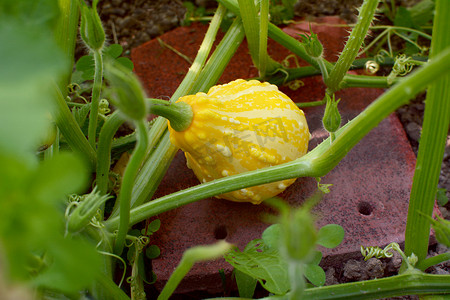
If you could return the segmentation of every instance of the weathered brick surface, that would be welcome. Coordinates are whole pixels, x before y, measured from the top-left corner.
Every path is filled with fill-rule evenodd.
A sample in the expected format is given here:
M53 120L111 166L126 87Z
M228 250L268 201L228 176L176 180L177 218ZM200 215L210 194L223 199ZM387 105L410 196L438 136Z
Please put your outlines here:
M342 245L333 250L323 249L324 263L329 265L338 264L345 258L354 256L359 250L360 245L377 245L382 246L391 242L402 242L406 220L409 194L415 163L415 158L400 123L395 115L391 115L361 141L334 170L322 179L322 183L332 183L331 192L325 196L316 208L318 227L331 223L343 225L346 235ZM206 199L159 215L162 225L160 231L153 236L151 242L161 247L161 257L153 261L153 268L159 279L156 287L162 287L178 263L184 250L192 246L215 243L216 239L226 236L226 240L242 248L251 240L259 237L268 224L264 222L264 216L272 211L264 205L257 206L245 203L235 203L218 199ZM153 40L133 50L132 57L136 72L142 80L149 97L166 98L172 94L189 68L189 64L185 60L159 44L157 40ZM223 288L218 270L222 268L229 277L232 269L224 260L196 264L180 285L178 292L187 292L199 289L216 292ZM343 123L354 117L383 92L379 89L352 88L341 91L336 95L341 98L340 107ZM183 153L178 153L155 196L157 197L198 184L198 180L186 166ZM182 27L161 36L162 40L193 59L206 30L206 26L195 24L188 28ZM342 49L347 35L347 28L324 25L312 25L324 45L325 55L329 60L335 60ZM257 71L252 65L245 42L230 63L219 82L223 83L236 79L257 76ZM285 87L280 88L296 102L319 100L323 97L325 87L320 77L303 79L304 86L295 91ZM316 190L317 184L314 178L300 178L280 196L294 205L298 205ZM327 137L321 126L323 107L304 109L312 136L310 149ZM289 53L273 41L269 41L269 52L273 58L282 61ZM309 31L309 24L303 23L283 29L296 38L304 30ZM338 18L320 18L316 23L343 24Z

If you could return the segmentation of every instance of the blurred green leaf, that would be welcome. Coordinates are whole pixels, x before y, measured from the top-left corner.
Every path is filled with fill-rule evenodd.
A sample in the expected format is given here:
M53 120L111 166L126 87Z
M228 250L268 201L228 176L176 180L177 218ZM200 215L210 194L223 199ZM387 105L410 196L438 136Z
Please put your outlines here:
M40 200L48 202L60 201L64 199L63 197L80 190L87 182L87 164L77 157L72 154L66 153L61 153L50 160L46 160L42 162L34 175L33 175L32 180L29 184L30 193Z
M326 276L324 271L320 266L313 264L308 264L306 265L305 266L305 276L310 282L316 286L322 286L325 284Z
M345 232L341 225L334 224L328 224L319 229L318 238L317 244L321 245L327 248L334 248L338 246L342 241L345 235Z
M150 245L146 250L146 256L150 259L154 259L160 256L160 248L158 246L154 245Z
M0 19L5 16L9 16L19 20L26 25L39 26L43 27L44 26L48 28L55 24L59 11L58 1L50 0L2 0L0 3Z
M449 200L446 194L447 192L448 191L444 188L442 188L437 190L437 194L436 197L439 205L442 206L446 205L447 204Z
M55 240L54 244L47 250L52 259L51 265L43 272L33 280L33 283L40 286L64 292L73 293L88 288L90 285L100 273L101 261L98 253L93 246L80 239L64 239L60 238Z
M161 221L158 219L153 220L150 224L149 224L147 229L147 233L153 233L157 232L160 228L161 224Z
M281 225L279 224L274 224L266 228L262 234L262 238L265 244L269 247L276 248L276 249L279 247L280 243L281 229Z
M95 71L95 63L94 59L92 55L85 55L80 58L76 63L76 70L82 73L81 78L84 80L93 80Z
M267 246L262 239L257 239L250 242L249 243L242 252L237 248L235 248L225 255L225 260L231 264L236 269L258 280L263 287L270 292L279 295L284 294L289 290L290 286L287 270L287 263L282 259L278 250Z

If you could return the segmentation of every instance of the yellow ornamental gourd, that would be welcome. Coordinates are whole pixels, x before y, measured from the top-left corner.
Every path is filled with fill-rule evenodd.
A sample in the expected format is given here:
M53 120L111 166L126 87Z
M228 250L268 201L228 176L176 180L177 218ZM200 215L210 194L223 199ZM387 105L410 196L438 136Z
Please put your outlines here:
M289 162L303 156L307 151L310 135L304 114L288 96L278 90L277 86L255 80L246 81L241 78L226 84L212 87L207 94L203 93L181 97L177 102L185 102L192 108L193 118L188 128L182 131L176 131L169 125L170 136L171 142L185 152L187 163L201 182L207 182L215 179ZM257 204L284 191L296 179L290 179L277 182L247 188L223 194L217 197L240 202L249 202Z

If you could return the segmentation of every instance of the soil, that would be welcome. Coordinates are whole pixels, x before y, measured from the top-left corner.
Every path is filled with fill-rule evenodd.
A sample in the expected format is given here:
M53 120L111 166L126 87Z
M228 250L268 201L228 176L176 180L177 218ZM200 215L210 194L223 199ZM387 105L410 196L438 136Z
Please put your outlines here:
M124 49L124 55L128 56L131 49L158 36L167 31L181 25L186 11L181 0L134 0L130 1L112 0L102 0L98 8L110 43L120 43ZM340 269L330 268L326 269L327 279L327 284L331 284L377 278L396 274L401 263L401 258L396 254L392 259L379 259L373 258L365 262L361 260L351 260L347 262ZM311 0L300 0L296 5L296 18L311 18L315 16L330 15L338 15L349 23L354 23L357 9L363 0L327 0L323 1ZM416 156L423 118L425 96L421 95L408 105L398 109L397 114L404 127ZM447 189L447 197L450 197L450 136L448 136L439 183L439 188ZM449 274L450 262L446 262L432 268L429 272L439 274ZM438 244L430 248L430 256L450 251L444 246ZM194 4L203 6L209 9L214 7L216 1L202 0L191 0ZM444 218L450 219L450 203L440 209ZM417 2L416 0L395 1L406 5ZM84 47L80 46L77 50L77 57L83 55ZM405 299L416 299L414 298L401 298Z

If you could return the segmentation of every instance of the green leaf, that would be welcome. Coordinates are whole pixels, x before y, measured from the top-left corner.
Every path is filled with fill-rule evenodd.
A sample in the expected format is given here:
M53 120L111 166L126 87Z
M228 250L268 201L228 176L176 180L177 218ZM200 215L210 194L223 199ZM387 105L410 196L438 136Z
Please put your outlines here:
M133 62L129 58L125 57L119 57L122 53L123 49L121 45L117 44L113 44L108 46L103 53L104 57L116 62L123 66L126 70L131 72L133 70L134 66ZM81 78L83 81L90 80L94 80L95 68L95 63L94 59L92 55L85 55L78 60L76 64L76 72L81 73Z
M48 254L52 261L50 266L43 272L33 280L36 285L56 290L70 293L74 293L89 287L100 273L101 267L101 261L99 255L94 246L87 243L80 239L64 239L56 239L54 245L48 249Z
M240 298L253 298L254 292L256 287L257 281L256 279L244 273L237 269L235 269L234 272L239 294Z
M327 248L334 248L338 246L342 241L344 237L345 233L344 229L340 225L334 224L328 224L319 229L318 238L317 244L318 244Z
M161 252L159 247L156 245L150 245L146 250L146 256L150 259L154 259L158 257L159 257Z
M435 5L434 1L432 0L422 0L413 6L407 9L410 11L411 18L416 27L425 25L427 23L433 20Z
M446 195L447 190L444 188L442 188L437 190L437 194L436 197L439 205L442 206L446 205L447 204L449 200L447 196Z
M316 250L313 254L314 254L311 259L310 258L309 264L313 264L318 265L320 262L322 258L322 254L321 252Z
M94 59L92 55L87 55L83 56L77 61L76 66L76 70L82 73L81 78L84 80L93 80L95 72L95 63Z
M117 58L121 55L123 51L123 47L119 44L113 44L109 46L104 50L104 54L106 54L113 58Z
M148 226L148 233L153 233L157 232L160 228L161 224L161 221L158 219L156 219L152 221Z
M87 183L87 165L84 161L72 154L66 153L62 153L53 157L53 159L44 161L36 171L30 183L30 192L37 198L47 202L52 202L64 199L64 197L71 193L79 192L82 187Z
M126 57L120 57L116 59L116 62L125 67L125 69L129 71L130 72L134 69L134 65L132 61L128 58Z
M281 225L279 224L274 224L265 229L262 234L262 238L265 244L269 247L273 248L278 249L279 245L280 245L281 231Z
M281 256L278 250L273 248L267 247L264 243L262 239L257 239L250 242L242 253L237 247L225 255L225 260L231 264L236 269L258 280L263 287L270 292L279 295L285 294L289 290L290 286L287 270L287 262L281 258Z
M75 107L72 111L72 113L80 128L82 128L84 125L90 110L90 103L88 103L78 108Z
M324 270L319 266L315 264L308 264L306 265L305 266L305 276L310 282L316 286L322 286L325 284L326 276Z
M34 26L45 27L49 28L55 24L59 11L58 2L53 0L2 0L0 3L0 20L5 16L15 17L14 18L20 21L28 26Z
M401 7L398 7L396 15L394 21L394 25L397 26L402 27L413 28L414 24L412 20L410 11L408 11L405 7L399 6Z

